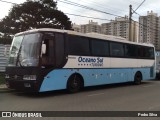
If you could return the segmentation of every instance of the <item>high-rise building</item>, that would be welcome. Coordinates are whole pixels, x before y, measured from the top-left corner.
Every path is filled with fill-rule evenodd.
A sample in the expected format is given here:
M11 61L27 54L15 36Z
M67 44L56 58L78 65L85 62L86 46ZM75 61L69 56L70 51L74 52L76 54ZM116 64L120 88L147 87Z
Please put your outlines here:
M127 40L135 42L138 42L138 23L133 21L131 23L131 40L129 40L129 20L128 16L124 16L126 17L119 17L114 20L113 20L109 23L103 23L101 26L101 30L102 34L110 35L119 36L120 36L127 39Z
M140 16L139 19L139 42L146 43L150 43L154 45L156 49L156 50L160 50L160 17L158 17L157 13L153 13L153 11L150 12L148 11L146 16Z
M97 22L93 22L91 19L88 24L85 24L81 25L81 32L84 33L91 33L92 32L101 33L101 28L100 24L99 26Z

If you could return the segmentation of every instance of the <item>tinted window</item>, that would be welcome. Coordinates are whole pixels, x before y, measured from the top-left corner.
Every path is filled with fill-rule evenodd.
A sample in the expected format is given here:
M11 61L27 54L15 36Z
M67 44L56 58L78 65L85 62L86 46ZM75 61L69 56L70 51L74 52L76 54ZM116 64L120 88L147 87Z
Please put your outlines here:
M104 41L92 40L91 44L92 54L94 56L108 56L109 54L109 47L108 42Z
M55 52L56 56L56 66L59 66L63 64L64 52L64 39L63 34L60 34L56 33L55 36L55 41L56 47L55 45L56 51L55 49L56 54Z
M144 47L140 46L138 48L138 57L140 58L144 58L144 56L145 52Z
M125 56L128 57L136 58L138 55L138 47L134 45L128 44L126 44L125 47Z
M154 58L154 49L149 47L145 47L145 56L144 54L145 58L149 58L150 59Z
M69 54L72 55L90 55L89 42L89 40L87 38L83 37L76 36L70 35L68 39L69 40L68 45L69 43Z
M119 57L123 57L124 55L124 51L123 44L119 43L110 43L110 55L112 56Z
M139 53L139 57L142 58L150 59L154 59L154 48L148 47L139 46L138 53Z
M149 53L149 58L154 59L154 54L155 56L154 52L154 48L149 48L147 52Z

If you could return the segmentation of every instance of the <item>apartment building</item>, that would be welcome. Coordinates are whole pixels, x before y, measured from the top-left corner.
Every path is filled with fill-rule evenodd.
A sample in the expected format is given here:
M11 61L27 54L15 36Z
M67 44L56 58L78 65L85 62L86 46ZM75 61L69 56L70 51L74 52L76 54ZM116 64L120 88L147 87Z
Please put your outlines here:
M116 20L111 20L111 22L107 23L103 23L101 26L101 33L104 34L109 35L120 36L127 39L127 40L135 42L138 42L138 23L133 21L132 20L131 29L131 40L129 40L129 20L128 16L124 16L126 17L119 17L114 19Z
M92 32L101 33L101 28L100 24L99 26L97 22L93 22L91 19L88 24L85 24L81 25L81 30L79 30L83 33L91 33Z
M155 45L156 50L160 50L160 16L159 18L156 12L155 14L152 10L151 12L148 11L146 16L140 16L139 19L139 42L146 43L150 43Z

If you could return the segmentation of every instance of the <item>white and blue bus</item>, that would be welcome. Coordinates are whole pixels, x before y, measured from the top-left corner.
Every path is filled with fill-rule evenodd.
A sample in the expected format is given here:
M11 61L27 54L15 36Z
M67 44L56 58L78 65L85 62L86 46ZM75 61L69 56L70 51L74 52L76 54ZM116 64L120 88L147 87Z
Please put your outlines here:
M31 30L23 32L16 34L14 38L11 46L9 58L8 63L6 70L6 83L9 88L24 91L34 91L39 92L52 91L57 90L66 89L70 92L76 92L83 88L83 87L126 82L133 82L136 84L140 84L142 80L147 80L154 79L156 74L155 63L155 50L153 45L130 42L123 38L119 37L98 34L92 33L88 34L78 33L73 31L42 28L44 29L39 29Z

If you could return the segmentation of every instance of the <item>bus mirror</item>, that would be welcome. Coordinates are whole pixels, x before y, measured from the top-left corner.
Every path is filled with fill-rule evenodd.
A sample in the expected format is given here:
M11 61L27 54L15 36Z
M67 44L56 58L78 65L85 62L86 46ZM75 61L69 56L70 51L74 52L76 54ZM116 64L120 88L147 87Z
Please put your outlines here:
M41 51L42 49L42 54L46 54L46 44L42 44L42 48Z

